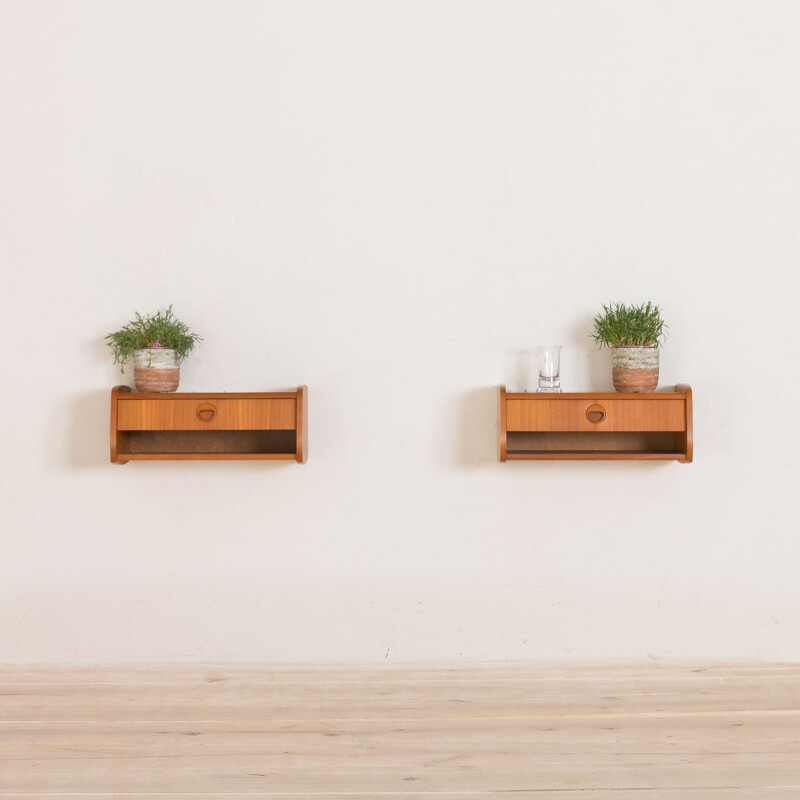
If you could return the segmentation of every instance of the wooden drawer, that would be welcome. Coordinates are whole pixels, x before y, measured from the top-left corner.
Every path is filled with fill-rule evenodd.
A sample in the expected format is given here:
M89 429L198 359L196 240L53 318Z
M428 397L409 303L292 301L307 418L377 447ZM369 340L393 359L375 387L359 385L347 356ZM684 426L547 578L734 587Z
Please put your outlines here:
M576 399L531 397L523 399L508 399L506 413L507 431L542 432L546 431L579 432L603 431L608 432L647 431L679 432L686 430L686 409L684 400L680 398L613 399L588 397Z
M121 431L272 430L291 430L296 428L296 399L212 398L183 399L177 398L142 399L121 395L118 400L117 417L117 429Z

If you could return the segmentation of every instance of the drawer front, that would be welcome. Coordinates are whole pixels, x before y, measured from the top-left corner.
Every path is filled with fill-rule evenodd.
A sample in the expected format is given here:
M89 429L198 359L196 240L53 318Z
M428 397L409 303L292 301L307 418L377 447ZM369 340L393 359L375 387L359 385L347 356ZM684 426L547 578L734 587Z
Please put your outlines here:
M126 398L118 400L117 419L117 430L292 430L296 428L296 399L190 399L139 400Z
M673 399L620 400L568 399L517 399L507 400L507 431L603 431L607 432L628 431L685 431L685 403L681 398Z

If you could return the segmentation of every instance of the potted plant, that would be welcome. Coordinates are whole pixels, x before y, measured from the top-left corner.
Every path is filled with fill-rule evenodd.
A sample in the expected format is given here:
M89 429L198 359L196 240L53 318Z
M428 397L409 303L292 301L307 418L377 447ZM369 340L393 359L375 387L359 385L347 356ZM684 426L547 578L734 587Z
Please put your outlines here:
M628 306L618 303L610 305L603 304L603 313L595 316L593 337L598 346L610 346L612 353L612 379L615 390L619 392L652 392L657 388L659 373L659 348L664 338L663 330L665 326L659 307L649 302L636 306Z
M189 354L200 337L190 331L186 324L175 318L171 306L166 309L144 317L137 312L134 319L115 333L108 334L105 338L114 357L114 363L120 363L122 373L126 362L132 356L134 364L134 384L140 392L174 392L178 388L180 376L180 362Z

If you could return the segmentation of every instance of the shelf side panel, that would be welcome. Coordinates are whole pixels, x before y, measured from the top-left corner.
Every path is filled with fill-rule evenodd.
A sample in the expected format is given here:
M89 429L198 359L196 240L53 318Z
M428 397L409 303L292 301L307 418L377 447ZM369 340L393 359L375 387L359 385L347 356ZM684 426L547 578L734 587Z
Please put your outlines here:
M111 394L110 417L110 459L111 463L123 464L127 461L120 457L119 449L121 444L118 433L118 403L119 395L130 393L130 387L123 385L113 387Z
M306 385L298 387L296 398L296 461L299 463L306 463L308 456L308 390Z
M685 399L685 429L681 444L685 457L685 462L690 464L693 460L693 418L692 395L692 390L690 386L686 384L677 385L675 389L683 391Z
M507 395L505 386L501 385L498 389L498 458L501 463L507 461Z

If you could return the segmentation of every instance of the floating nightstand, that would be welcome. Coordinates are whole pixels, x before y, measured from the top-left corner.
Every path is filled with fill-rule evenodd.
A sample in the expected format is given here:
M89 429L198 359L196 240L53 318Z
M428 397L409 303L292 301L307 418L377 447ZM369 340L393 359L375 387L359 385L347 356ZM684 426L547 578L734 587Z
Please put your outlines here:
M307 387L302 385L294 392L255 393L133 393L128 386L117 386L111 392L111 462L122 464L135 460L284 460L305 463L308 454Z
M693 456L692 423L692 392L688 385L680 384L672 392L636 393L508 393L503 385L499 387L499 413L498 422L499 460L670 460L689 463Z

